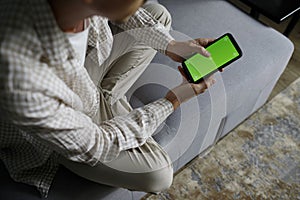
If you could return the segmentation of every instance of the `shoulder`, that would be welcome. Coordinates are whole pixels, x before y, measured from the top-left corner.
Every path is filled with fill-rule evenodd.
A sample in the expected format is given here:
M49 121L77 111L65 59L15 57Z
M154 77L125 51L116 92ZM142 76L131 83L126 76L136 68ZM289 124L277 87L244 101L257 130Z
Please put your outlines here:
M30 5L27 0L2 0L1 2L0 11L1 15L0 20L0 45L2 57L5 53L22 54L25 56L34 56L38 55L39 47L40 47L40 43L37 36L34 25L31 12Z
M1 19L0 17L1 26L0 29L2 30L8 28L20 28L26 26L27 24L31 22L30 19L32 15L32 13L30 13L30 4L28 4L26 0L25 1L19 0L2 0L0 6Z

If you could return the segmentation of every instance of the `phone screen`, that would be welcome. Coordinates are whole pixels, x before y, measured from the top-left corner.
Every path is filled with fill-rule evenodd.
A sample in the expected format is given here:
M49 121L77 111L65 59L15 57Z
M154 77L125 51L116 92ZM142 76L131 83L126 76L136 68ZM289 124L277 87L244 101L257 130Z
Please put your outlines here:
M196 82L205 76L216 70L221 67L227 64L231 61L241 56L241 52L240 50L236 48L236 44L234 40L233 42L231 38L228 34L225 34L224 36L220 38L215 42L208 46L206 49L210 52L211 56L209 57L205 57L199 54L196 54L190 58L185 61L184 63L190 74L190 75L194 82Z

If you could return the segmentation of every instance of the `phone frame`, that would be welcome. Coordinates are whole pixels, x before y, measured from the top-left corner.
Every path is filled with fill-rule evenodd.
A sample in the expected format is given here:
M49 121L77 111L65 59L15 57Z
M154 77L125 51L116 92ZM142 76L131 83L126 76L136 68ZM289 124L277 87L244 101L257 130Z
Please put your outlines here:
M243 54L240 47L239 46L231 33L226 33L224 34L212 42L208 44L205 48L206 48L213 44L217 42L224 37L227 36L231 39L230 40L239 54L240 55L236 57L231 60L230 60L208 74L201 78L196 81L193 80L192 76L189 71L186 65L185 66L185 61L187 60L189 59L187 59L182 62L182 66L184 71L187 76L189 82L194 83L198 83L202 81L203 81L203 79L209 76L219 70L226 67L227 66L233 62L237 60L242 57ZM194 53L191 57L195 55Z

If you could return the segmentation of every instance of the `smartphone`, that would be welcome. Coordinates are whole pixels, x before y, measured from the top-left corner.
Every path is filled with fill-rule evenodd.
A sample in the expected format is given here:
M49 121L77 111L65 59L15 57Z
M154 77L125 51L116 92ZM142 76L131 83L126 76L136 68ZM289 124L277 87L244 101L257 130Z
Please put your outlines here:
M198 53L187 59L182 63L183 69L187 77L189 82L194 83L198 83L203 80L207 76L208 76L222 68L227 66L238 59L242 57L242 52L232 34L226 33L214 41L205 48L212 55L209 57L205 57Z

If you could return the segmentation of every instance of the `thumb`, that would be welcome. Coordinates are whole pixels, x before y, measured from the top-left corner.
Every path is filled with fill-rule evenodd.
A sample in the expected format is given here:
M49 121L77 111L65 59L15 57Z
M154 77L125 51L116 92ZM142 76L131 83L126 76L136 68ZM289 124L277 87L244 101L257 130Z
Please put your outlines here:
M210 57L210 54L203 46L199 45L195 45L194 50L196 52L206 57Z

